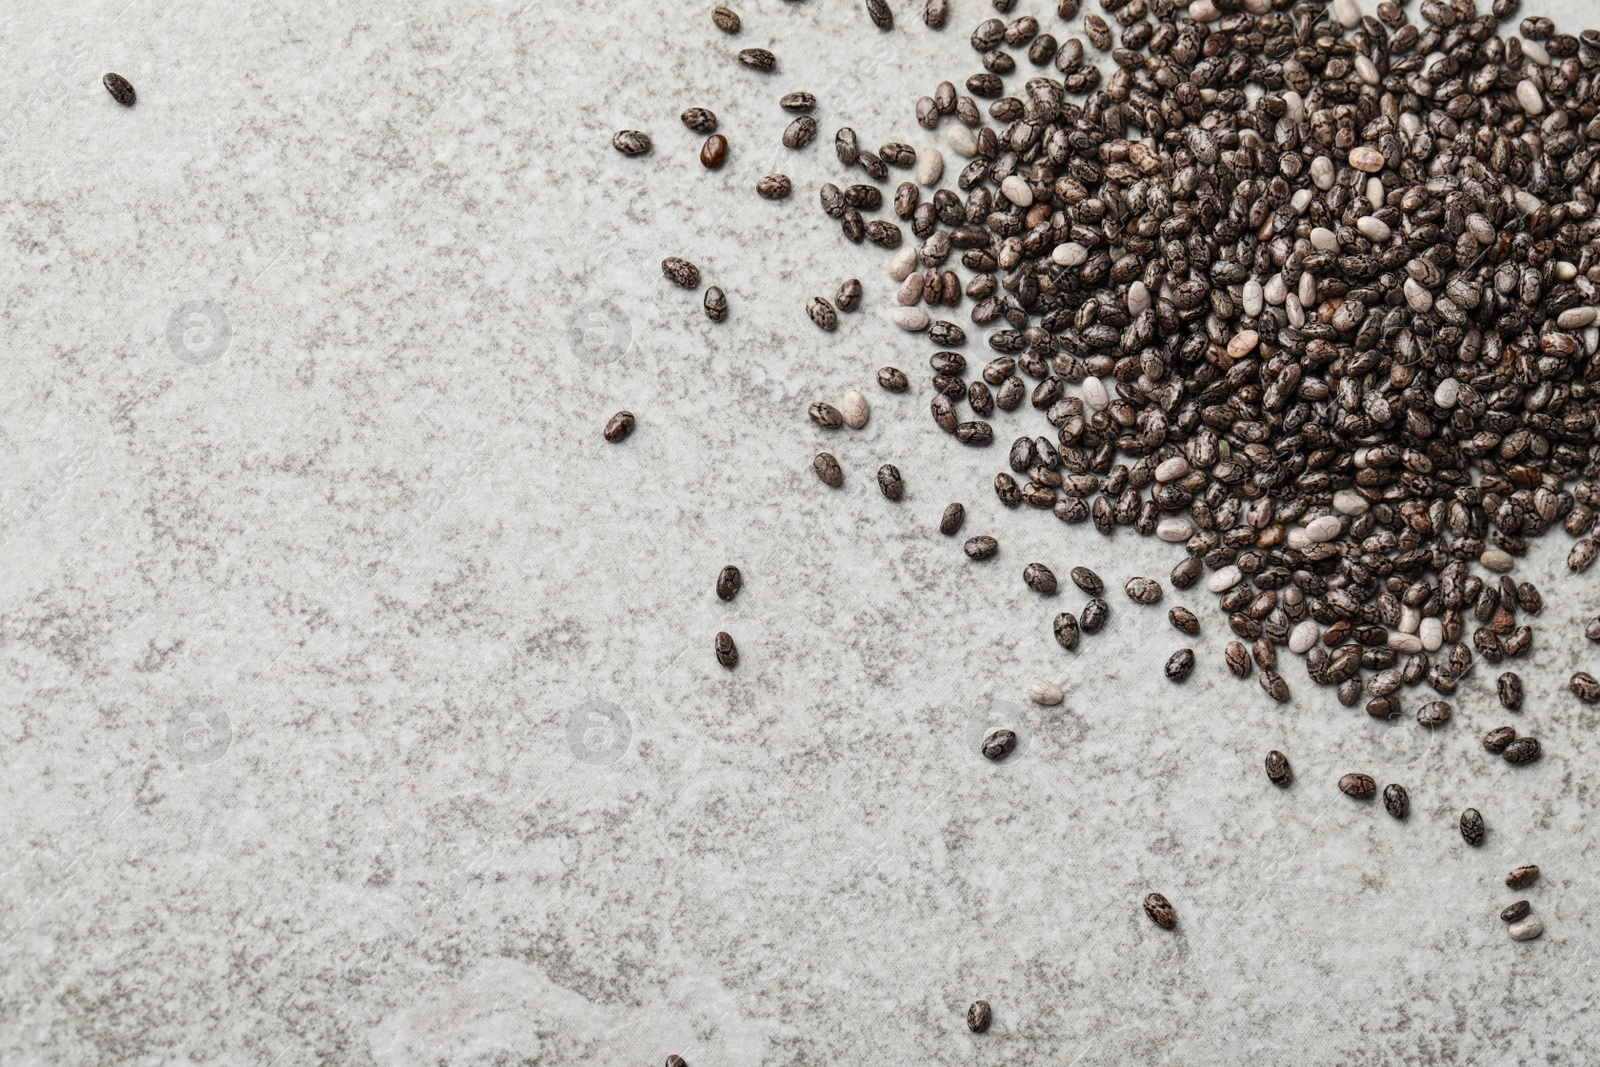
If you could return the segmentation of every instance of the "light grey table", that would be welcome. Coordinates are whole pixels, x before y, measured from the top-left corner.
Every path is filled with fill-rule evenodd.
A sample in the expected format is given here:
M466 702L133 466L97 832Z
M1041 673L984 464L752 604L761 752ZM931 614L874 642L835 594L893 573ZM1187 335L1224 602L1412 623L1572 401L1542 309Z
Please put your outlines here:
M1112 623L1071 655L1053 644L1049 620L1078 594L1043 601L1019 580L1027 561L1165 578L1177 549L999 507L989 486L1004 451L960 449L929 422L922 388L929 346L891 327L885 254L845 243L815 204L840 123L878 142L934 143L911 119L914 98L977 68L964 38L988 5L954 0L949 30L928 32L905 0L888 35L846 0L743 0L744 34L720 36L699 4L90 2L0 13L4 298L0 774L0 1060L8 1064L658 1064L677 1051L694 1067L851 1063L1493 1064L1596 1061L1595 715L1565 692L1568 672L1595 663L1580 620L1596 610L1592 576L1569 578L1558 533L1519 566L1547 595L1518 727L1545 740L1544 762L1516 770L1480 750L1481 733L1505 720L1482 668L1457 694L1457 721L1431 739L1340 707L1291 663L1287 707L1222 671L1223 619L1200 590L1141 609L1114 593ZM1529 895L1549 932L1522 945L1503 932L1504 872L1527 861L1545 869ZM1336 793L1337 776L1358 769L1410 787L1415 811L1405 824ZM725 170L705 173L676 114L690 104L714 108L734 146ZM658 274L665 254L691 257L733 307L720 326ZM933 527L951 499L1004 546L993 564L972 565ZM800 153L781 148L779 94L816 92L823 137ZM1196 676L1171 687L1159 666L1183 641L1162 616L1176 602L1202 616ZM857 386L874 404L866 430L823 435L803 411ZM852 275L866 284L866 307L823 335L801 308ZM1000 722L1021 727L1023 751L998 768L976 755L973 739ZM625 160L608 143L625 126L653 132L655 153ZM1138 908L1152 888L1173 899L1180 925L1159 931ZM1273 790L1260 766L1269 747L1289 752L1299 781ZM1069 700L1048 711L1025 703L1031 677L1060 679ZM808 467L823 446L847 469L842 490L824 490ZM1469 851L1454 828L1464 805L1484 811L1488 841ZM780 169L796 180L791 201L757 200L754 179ZM604 419L626 406L640 427L621 447L600 442ZM130 77L140 103L122 110L97 84L105 69ZM892 362L920 383L900 397L876 389L874 370ZM734 50L761 44L781 57L768 77L738 66ZM872 481L883 461L903 470L907 497L890 505ZM723 605L711 586L724 562L744 568L743 595ZM744 658L730 675L710 655L715 631L734 633ZM994 1004L994 1030L970 1036L961 1017L978 996ZM1027 410L995 420L1003 441L1041 423Z

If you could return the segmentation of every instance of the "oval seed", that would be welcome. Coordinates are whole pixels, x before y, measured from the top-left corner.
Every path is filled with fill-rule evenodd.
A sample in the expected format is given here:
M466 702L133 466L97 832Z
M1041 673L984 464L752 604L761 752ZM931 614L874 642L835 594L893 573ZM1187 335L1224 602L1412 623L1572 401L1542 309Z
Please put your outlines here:
M1383 794L1383 803L1388 814L1397 819L1405 819L1409 812L1409 796L1407 790L1399 784L1390 784L1385 787Z
M1513 672L1508 671L1500 675L1497 680L1497 694L1502 706L1509 710L1515 711L1520 709L1523 701L1523 688L1520 676Z
M1175 606L1169 610L1169 620L1175 628L1188 635L1193 636L1199 634L1199 620L1191 611L1181 606Z
M1062 612L1056 616L1053 625L1053 631L1056 641L1064 648L1070 650L1075 649L1079 642L1080 630L1077 618L1070 612Z
M991 1006L985 1001L977 1000L967 1010L966 1022L971 1032L984 1032L990 1027L992 1016ZM930 9L935 1L930 0Z
M769 50L758 48L743 49L737 54L740 62L749 67L761 71L772 71L776 64L776 57Z
M1579 671L1572 675L1569 684L1572 692L1581 700L1587 703L1594 703L1600 700L1600 682L1587 672Z
M1078 566L1071 568L1070 575L1071 579L1078 588L1090 596L1095 597L1101 596L1104 591L1104 583L1098 574L1089 568Z
M1529 902L1525 900L1520 900L1504 908L1500 913L1501 920L1508 923L1513 923L1527 916L1531 909Z
M1482 844L1485 831L1484 823L1481 815L1476 809L1468 808L1462 812L1460 819L1460 830L1464 841L1469 845L1475 847Z
M1509 888L1520 889L1529 886L1539 877L1540 871L1538 865L1522 865L1513 870L1506 876L1505 883Z
M1098 632L1103 626L1109 615L1109 604L1104 600L1098 597L1089 599L1080 613L1080 626L1083 632L1092 634Z
M1273 670L1264 668L1259 676L1258 681L1262 688L1271 698L1280 703L1287 702L1291 696L1286 680Z
M635 156L649 152L652 146L652 140L649 135L641 131L633 130L621 130L614 135L612 143L614 148L624 155Z
M782 141L785 146L791 149L803 148L815 138L817 131L817 124L814 118L808 115L800 115L791 122L782 135Z
M1360 773L1344 774L1339 780L1338 785L1341 792L1348 796L1358 799L1369 799L1376 793L1376 783L1371 776Z
M108 71L103 77L102 81L109 94L120 104L126 107L132 107L136 101L135 90L129 81L119 74Z
M1244 645L1237 641L1230 641L1225 648L1225 661L1231 673L1240 678L1248 677L1254 669L1251 657Z
M1046 595L1053 595L1057 590L1057 581L1052 571L1045 565L1038 563L1030 563L1024 569L1023 578L1026 585L1036 592Z
M1422 727L1433 728L1441 726L1451 718L1453 710L1448 702L1440 700L1425 703L1417 712L1417 721Z
M769 200L778 200L788 198L792 191L792 182L788 176L781 174L772 174L759 179L756 186L757 194Z
M1031 700L1044 706L1056 706L1064 700L1064 693L1060 686L1045 679L1035 679L1029 684L1028 692Z
M662 260L662 269L664 276L680 287L692 289L698 288L700 281L700 273L697 267L688 261L678 257L669 257Z
M1508 928L1509 935L1513 940L1523 941L1538 938L1545 931L1542 922L1537 916L1530 916L1512 924Z
M964 520L964 506L959 503L952 503L947 506L942 515L939 525L939 531L946 536L951 536L958 532Z
M1143 901L1144 910L1151 920L1164 929L1172 929L1175 925L1175 915L1172 905L1162 894L1153 892L1146 895Z
M711 321L720 322L724 320L728 309L725 295L719 287L711 286L706 289L703 300L703 307L706 315Z
M842 470L835 457L831 453L823 452L814 457L813 467L820 480L830 487L838 488L842 483Z
M719 632L716 636L714 644L715 653L718 663L727 668L731 669L736 666L739 658L737 648L731 635L725 632Z
M794 91L786 94L779 99L780 107L786 110L798 112L806 112L814 109L817 100L812 93L803 91Z
M726 33L733 34L738 33L741 27L741 20L737 13L724 6L718 6L713 9L712 16L713 21L717 28Z
M823 297L813 296L806 302L806 313L819 328L829 332L836 330L838 322L836 311L830 302Z
M859 391L852 389L847 392L841 403L841 411L845 424L851 428L859 430L865 427L870 418L870 409L865 398Z
M1535 761L1541 757L1542 751L1539 741L1532 737L1521 737L1511 743L1501 754L1503 759L1512 764L1522 764Z
M1265 760L1266 773L1271 783L1281 788L1289 786L1293 780L1293 773L1286 756L1278 750L1272 750L1267 753Z
M1017 735L1011 729L998 729L989 733L985 738L982 744L982 755L991 760L998 760L1003 758L1014 750L1017 742Z
M718 597L724 601L730 601L736 597L742 588L742 574L737 566L727 565L722 568L718 575L715 588Z
M903 494L903 482L899 471L893 464L885 464L878 470L878 482L883 495L891 501L897 501L901 499Z
M708 109L699 107L692 107L683 111L680 117L685 126L692 131L707 135L715 133L718 126L718 120L716 115Z
M894 367L883 367L877 373L877 380L881 387L890 392L905 392L909 387L909 380L904 372Z
M1162 590L1158 581L1144 577L1135 577L1129 579L1125 586L1125 593L1131 599L1142 604L1152 604L1160 600L1162 595Z
M998 549L998 541L991 536L981 535L968 539L964 545L964 551L969 558L976 560L983 560L991 558L995 555Z
M1494 754L1501 754L1515 739L1516 733L1514 728L1507 726L1491 730L1484 737L1482 743L1485 749Z
M824 402L814 402L808 409L808 417L823 428L834 429L843 425L844 417L838 409Z
M1169 681L1182 682L1189 676L1193 669L1195 662L1195 656L1193 650L1189 648L1183 648L1174 653L1167 661L1164 670L1165 675Z
M633 414L625 409L614 414L604 427L603 434L604 438L607 442L616 443L626 439L633 431L635 424L635 418Z
M891 11L886 0L866 0L866 10L874 25L881 30L888 30L893 28L893 20Z
M841 284L836 292L835 303L839 311L848 312L854 311L860 304L863 293L862 283L857 279L849 279Z

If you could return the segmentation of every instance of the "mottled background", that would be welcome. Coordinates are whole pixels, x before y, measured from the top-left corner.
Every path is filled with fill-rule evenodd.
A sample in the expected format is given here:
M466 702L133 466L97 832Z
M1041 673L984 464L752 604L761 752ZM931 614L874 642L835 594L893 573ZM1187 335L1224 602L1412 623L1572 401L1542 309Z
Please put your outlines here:
M0 1062L7 1064L658 1064L676 1050L694 1067L855 1063L1493 1064L1596 1061L1595 715L1565 691L1566 675L1600 660L1581 634L1596 579L1567 576L1560 532L1518 567L1547 594L1520 716L1499 711L1482 667L1458 692L1456 721L1433 737L1372 721L1286 666L1295 700L1284 707L1222 670L1225 627L1212 598L1195 590L1143 609L1114 592L1110 626L1070 655L1053 644L1049 620L1082 596L1037 597L1019 579L1025 562L1167 578L1176 548L999 507L988 484L1005 448L965 450L931 425L923 392L929 344L891 328L885 252L847 244L816 206L816 185L845 177L828 144L842 122L869 144L934 142L910 117L915 97L978 69L965 36L989 5L953 0L950 29L929 32L904 0L887 35L847 0L741 0L742 36L719 35L702 3L87 1L0 11L0 260L4 273L0 575ZM1548 934L1514 944L1498 920L1505 871L1530 861L1546 872L1528 895ZM853 275L866 284L866 308L824 335L803 316L803 300ZM1409 786L1415 811L1403 824L1333 788L1352 769ZM733 309L720 326L658 272L664 254L692 258ZM972 565L934 526L951 499L1003 544L996 561ZM1179 688L1158 668L1184 640L1163 618L1174 602L1201 614L1200 668ZM800 153L782 149L778 96L815 91L824 136ZM710 106L733 144L727 169L705 173L678 112ZM822 433L803 411L857 386L875 407L865 431ZM1480 734L1507 721L1545 741L1544 762L1516 769L1481 751ZM1025 747L1003 766L979 758L974 739L1001 722L1020 727ZM1155 929L1137 903L1152 888L1175 902L1177 930ZM608 143L625 126L654 133L654 154L627 160ZM1060 709L1026 704L1026 682L1043 674L1069 690ZM1261 756L1287 751L1299 778L1288 792L1267 785ZM827 491L808 468L820 446L839 455L846 485ZM754 179L780 169L796 180L789 202L757 200ZM1467 804L1485 813L1488 839L1469 851L1454 824ZM620 447L599 439L606 416L626 406L640 426ZM908 485L898 505L880 497L871 472L892 460ZM919 389L895 397L872 384L884 363L905 367ZM724 562L744 568L744 594L724 605L711 587ZM124 111L99 86L106 69L128 76L140 102ZM781 57L770 76L737 65L735 50L760 44ZM961 1015L976 996L994 1004L994 1030L971 1036ZM716 630L733 632L744 658L730 674L710 654ZM1044 424L1027 409L995 419L1001 441Z

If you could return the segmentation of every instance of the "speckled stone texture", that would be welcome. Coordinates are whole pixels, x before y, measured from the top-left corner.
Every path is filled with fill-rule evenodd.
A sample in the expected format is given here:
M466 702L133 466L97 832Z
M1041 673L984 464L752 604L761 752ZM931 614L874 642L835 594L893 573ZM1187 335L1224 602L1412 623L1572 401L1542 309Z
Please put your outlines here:
M885 252L847 244L817 207L816 186L845 178L830 141L843 122L867 145L937 142L911 118L914 98L979 69L965 37L989 5L957 0L942 34L895 0L896 29L880 34L859 2L742 0L743 33L721 35L700 4L87 2L0 11L0 169L4 200L0 513L0 1064L659 1064L676 1051L693 1067L830 1064L1575 1064L1596 1062L1596 715L1564 688L1571 670L1600 664L1580 621L1597 610L1594 575L1568 577L1559 532L1517 568L1546 593L1520 715L1499 710L1486 666L1460 688L1454 722L1430 736L1340 707L1286 655L1287 706L1223 670L1224 621L1199 589L1141 608L1119 592L1134 573L1165 579L1179 548L999 507L989 483L1012 436L1044 426L1032 409L997 416L994 448L963 449L927 417L927 342L891 327ZM1111 622L1069 654L1050 635L1055 612L1082 607L1075 587L1043 599L1020 581L1027 562L1093 566L1108 580ZM659 274L664 255L689 257L729 298L721 325ZM706 173L677 113L692 104L716 110L731 146L727 167ZM821 136L797 153L781 147L781 93L815 91ZM1480 749L1482 732L1507 722L1544 740L1543 762L1514 768ZM865 430L820 431L804 409L856 387L873 405ZM864 307L824 335L802 308L853 275L865 284ZM1409 821L1336 791L1349 770L1410 789ZM1542 940L1513 943L1496 914L1524 895L1547 926ZM976 749L986 728L1017 728L1017 753L992 765ZM617 128L650 131L655 152L630 160L609 147ZM1186 685L1167 684L1160 665L1184 644L1199 657ZM1467 849L1455 825L1467 805L1484 812L1486 843ZM1155 928L1139 903L1152 890L1172 900L1176 929ZM810 471L818 449L838 455L846 480L830 491ZM1271 787L1261 761L1275 747L1294 763L1293 787ZM780 170L796 183L789 201L756 198L756 178ZM600 428L621 407L639 418L627 442L605 445ZM1002 542L994 561L966 561L959 541L982 532ZM744 569L744 592L723 604L712 585L725 562ZM139 102L122 109L100 85L108 69L129 77ZM872 380L882 364L904 367L915 389L891 396ZM885 501L873 474L885 462L903 471L905 499ZM759 45L779 55L774 74L742 68L733 53ZM733 633L743 661L730 673L711 654L716 631ZM1032 677L1064 685L1059 708L1026 703ZM989 1033L969 1034L963 1014L981 996L995 1009ZM934 529L951 499L969 509L959 538ZM1508 891L1504 874L1527 862L1544 871L1529 890ZM1198 639L1165 623L1177 602L1200 615ZM1580 4L1546 10L1575 31Z

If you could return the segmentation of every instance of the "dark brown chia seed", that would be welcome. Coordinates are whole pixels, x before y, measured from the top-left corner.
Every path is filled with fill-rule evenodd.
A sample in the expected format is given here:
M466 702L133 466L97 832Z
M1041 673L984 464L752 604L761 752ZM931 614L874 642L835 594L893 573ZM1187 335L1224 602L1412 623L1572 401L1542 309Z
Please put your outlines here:
M1397 819L1405 819L1409 812L1409 795L1405 788L1398 784L1391 784L1386 786L1383 792L1383 803L1388 814Z
M1064 648L1069 650L1077 648L1080 637L1080 628L1077 618L1070 612L1062 612L1056 616L1053 625L1053 631L1056 641Z
M772 200L787 199L792 193L792 182L788 176L781 174L772 174L759 179L756 186L757 193L764 198Z
M711 286L706 289L703 299L703 308L707 316L711 321L720 322L724 320L727 314L728 306L724 292L719 287Z
M1497 695L1502 706L1509 710L1515 711L1521 708L1523 700L1523 686L1519 675L1514 672L1506 671L1497 678Z
M614 414L605 425L603 432L604 439L609 442L616 443L626 439L633 431L635 424L635 418L633 414L625 409Z
M1038 563L1030 563L1024 569L1023 578L1026 585L1034 591L1046 595L1053 595L1057 590L1057 581L1052 571L1045 565Z
M858 279L849 279L840 285L835 295L835 303L839 311L852 312L860 306L864 288Z
M694 264L678 257L667 257L662 262L662 269L664 276L680 287L691 289L698 288L700 281L700 272Z
M1463 839L1468 845L1476 847L1482 844L1484 838L1485 828L1482 816L1476 809L1468 808L1462 812L1460 819L1460 829Z
M1534 737L1520 737L1507 746L1501 755L1503 759L1512 764L1522 764L1538 760L1542 753L1540 743Z
M1093 597L1086 603L1079 616L1080 626L1083 632L1092 634L1098 632L1104 625L1109 615L1109 604L1101 598Z
M738 33L741 27L740 17L732 10L724 6L718 6L713 9L712 16L713 21L717 28L726 33L733 34Z
M1225 661L1231 673L1240 678L1248 677L1253 671L1251 656L1243 644L1237 641L1230 641L1225 648Z
M1144 910L1151 920L1164 929L1174 928L1176 921L1173 908L1169 901L1160 893L1153 892L1146 895L1143 901Z
M897 393L906 391L909 387L909 380L903 371L893 367L886 367L880 368L877 374L877 381L882 388L888 391Z
M878 481L880 489L885 497L892 501L899 501L903 495L903 482L898 468L891 464L885 464L878 470Z
M808 409L808 417L814 422L825 429L835 429L841 427L844 422L842 413L833 405L819 401L811 404Z
M983 534L969 539L964 543L964 550L967 556L974 560L985 560L993 557L998 552L998 543L995 538Z
M738 567L731 565L727 565L719 572L716 584L716 593L721 600L730 601L736 597L742 588L742 574Z
M1448 702L1441 700L1437 700L1422 704L1417 713L1417 721L1422 727L1433 728L1441 726L1450 720L1453 710Z
M737 665L739 657L737 648L731 635L725 632L719 632L715 637L714 648L717 660L723 667L731 669Z
M959 502L949 504L944 511L940 519L939 528L940 533L946 536L952 536L960 530L964 520L964 506Z
M111 96L120 104L126 107L132 107L136 101L136 94L134 88L129 81L119 74L108 72L103 75L103 85ZM646 147L648 147L648 138L646 138Z
M1175 682L1182 682L1189 676L1193 669L1195 662L1194 650L1187 648L1183 648L1172 654L1167 661L1164 670L1167 680Z
M1175 606L1169 610L1169 620L1175 628L1188 635L1194 636L1199 634L1199 620L1191 611L1181 606Z
M1580 671L1574 673L1570 680L1570 689L1578 698L1586 703L1594 703L1600 700L1600 682L1587 672Z
M968 1009L966 1019L969 1030L976 1033L984 1032L989 1028L992 1020L992 1013L990 1005L985 1001L980 1000L974 1002ZM930 7L936 0L929 0Z
M1266 754L1265 762L1266 772L1270 782L1280 788L1289 786L1293 780L1292 769L1287 758L1281 751L1271 750Z
M982 744L982 755L991 760L999 760L1010 754L1014 750L1017 743L1017 735L1011 729L997 729L986 736Z
M843 476L841 467L834 456L826 452L821 452L815 458L813 464L814 470L821 481L828 486L836 488L842 485Z
M1484 748L1491 753L1499 755L1515 740L1516 734L1514 728L1507 726L1493 729L1484 736L1482 743Z
M782 141L785 146L791 149L803 148L814 140L817 132L817 122L809 115L802 114L796 117L785 130L782 136Z
M1525 888L1538 879L1540 872L1539 866L1530 864L1517 867L1506 876L1505 883L1509 888L1518 889Z
M785 94L779 101L781 107L786 110L800 112L805 112L813 110L816 104L816 98L812 93L803 91L796 91Z
M1527 916L1531 910L1531 906L1527 900L1520 900L1506 907L1499 913L1501 920L1507 923L1514 923Z
M776 57L769 50L758 48L742 49L738 54L739 61L750 68L761 71L772 71L776 65Z
M1104 582L1097 573L1086 567L1074 566L1069 573L1071 580L1082 591L1092 597L1100 597L1104 592Z
M612 143L615 149L625 155L636 156L649 152L652 146L652 140L648 134L641 131L631 130L621 130L614 135Z
M806 313L818 327L829 332L836 330L838 323L836 311L833 306L826 298L814 296L808 299L806 306Z
M697 107L692 107L681 113L681 119L685 126L692 131L706 135L715 133L718 126L718 120L716 115L708 109Z
M1358 799L1369 799L1376 793L1376 784L1371 776L1360 773L1344 774L1339 780L1338 785L1341 792L1348 796Z

